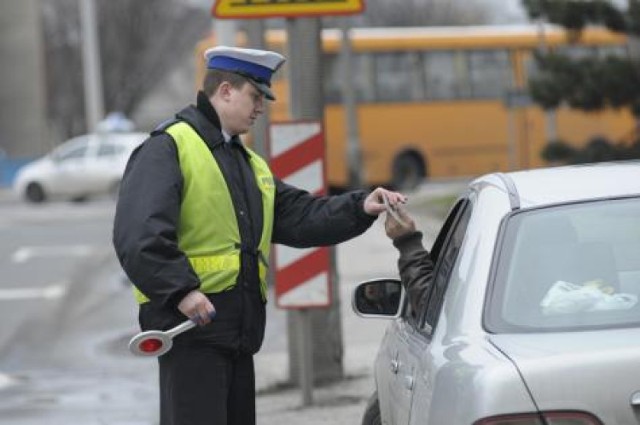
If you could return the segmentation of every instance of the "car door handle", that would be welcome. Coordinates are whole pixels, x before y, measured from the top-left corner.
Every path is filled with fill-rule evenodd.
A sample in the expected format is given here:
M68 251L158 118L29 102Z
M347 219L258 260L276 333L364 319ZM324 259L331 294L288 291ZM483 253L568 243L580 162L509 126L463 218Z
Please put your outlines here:
M404 382L405 388L409 390L410 392L413 388L414 382L414 378L410 375L406 375L404 378Z
M399 369L400 364L398 360L396 359L392 359L391 362L391 366L390 364L391 371L393 374L397 374Z
M631 395L630 402L631 405L634 406L640 406L640 391L637 391Z

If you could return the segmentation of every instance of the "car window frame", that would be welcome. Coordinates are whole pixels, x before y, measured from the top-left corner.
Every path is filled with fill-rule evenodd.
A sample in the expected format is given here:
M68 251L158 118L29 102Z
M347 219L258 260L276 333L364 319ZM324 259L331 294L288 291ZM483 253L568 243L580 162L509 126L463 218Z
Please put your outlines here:
M434 279L428 290L424 295L427 301L420 304L426 307L421 311L417 312L414 324L424 335L431 335L435 330L451 275L458 257L471 216L472 203L468 196L463 196L456 201L450 211L432 247L431 253L434 264ZM444 269L443 253L447 253L455 236L460 235L458 249L453 258L449 258L447 263L449 266L448 270ZM427 324L427 318L434 317L431 322ZM433 316L428 315L433 310Z
M457 199L449 210L443 223L429 251L429 254L434 264L434 277L436 272L437 264L440 252L447 239L447 235L455 220L458 209L461 201ZM420 322L423 312L420 311L414 312L407 297L404 304L400 307L403 309L402 316L406 321L414 327L419 328L421 327ZM423 298L430 298L433 285L431 285L428 290L423 296ZM429 301L423 303L419 303L419 305L427 305Z

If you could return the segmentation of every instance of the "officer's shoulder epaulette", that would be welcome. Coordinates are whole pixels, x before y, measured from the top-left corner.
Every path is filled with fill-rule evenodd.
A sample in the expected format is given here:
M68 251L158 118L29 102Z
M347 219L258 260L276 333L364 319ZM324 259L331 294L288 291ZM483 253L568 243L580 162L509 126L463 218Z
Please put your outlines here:
M168 128L177 123L181 121L181 120L176 117L174 117L164 121L161 123L150 133L152 137L155 136L165 133Z

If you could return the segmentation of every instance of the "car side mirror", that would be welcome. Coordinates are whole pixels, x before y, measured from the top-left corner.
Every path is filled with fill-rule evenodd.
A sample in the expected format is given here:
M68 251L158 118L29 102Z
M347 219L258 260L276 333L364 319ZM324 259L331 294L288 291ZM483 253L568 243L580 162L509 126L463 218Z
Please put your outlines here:
M396 279L383 278L363 282L357 285L352 295L352 307L355 313L363 317L399 318L404 304L405 292L400 281Z

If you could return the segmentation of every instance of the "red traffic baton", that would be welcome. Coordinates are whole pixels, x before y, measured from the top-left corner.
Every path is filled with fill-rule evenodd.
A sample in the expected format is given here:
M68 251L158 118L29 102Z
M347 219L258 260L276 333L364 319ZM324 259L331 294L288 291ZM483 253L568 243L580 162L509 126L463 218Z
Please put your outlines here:
M190 319L167 331L152 330L141 332L131 338L128 345L130 352L135 355L149 357L157 357L162 355L169 351L173 344L173 338L178 335L191 329L198 324ZM216 314L215 310L208 315L213 320Z

